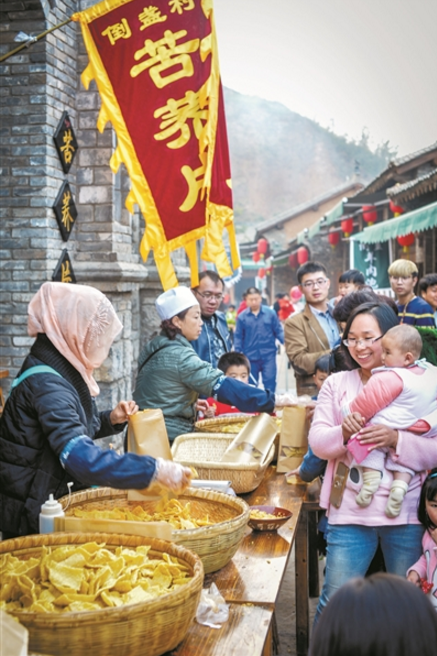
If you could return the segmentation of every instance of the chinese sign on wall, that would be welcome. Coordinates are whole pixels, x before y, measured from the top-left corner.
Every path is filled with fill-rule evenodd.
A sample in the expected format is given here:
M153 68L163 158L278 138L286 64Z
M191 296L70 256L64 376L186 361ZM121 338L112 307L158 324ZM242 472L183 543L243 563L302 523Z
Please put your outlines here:
M68 241L72 228L77 217L77 210L72 195L70 187L67 181L64 181L53 206L56 217L63 240Z
M67 249L64 249L52 275L52 280L57 282L70 283L75 284L76 280L71 261Z
M78 149L78 146L71 121L67 112L64 112L59 123L54 136L54 140L64 173L68 173Z
M115 173L124 162L130 176L131 190L125 203L131 212L135 203L140 206L146 225L140 249L144 261L152 248L156 264L165 290L178 283L170 258L170 251L184 246L189 257L193 285L198 283L196 239L204 239L202 259L215 264L220 275L226 276L232 273L222 240L223 229L228 228L233 268L239 266L233 223L231 181L225 118L213 17L212 0L154 0L153 4L138 0L106 0L83 12L73 15L73 20L80 21L90 63L81 77L86 88L94 78L102 100L97 126L101 132L110 120L117 135L117 146L109 164Z
M354 255L354 267L362 272L365 277L365 283L376 289L384 289L390 287L388 275L389 259L388 242L384 242L377 244L369 244L353 241Z

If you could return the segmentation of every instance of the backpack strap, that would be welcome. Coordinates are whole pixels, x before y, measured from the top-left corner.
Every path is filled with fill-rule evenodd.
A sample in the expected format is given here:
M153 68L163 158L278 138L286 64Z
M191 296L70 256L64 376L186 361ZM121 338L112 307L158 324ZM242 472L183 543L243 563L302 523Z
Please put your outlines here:
M45 365L37 365L32 367L31 367L25 371L17 378L13 382L11 386L11 390L20 384L24 380L30 376L40 373L51 373L56 375L62 377L56 370L49 366Z

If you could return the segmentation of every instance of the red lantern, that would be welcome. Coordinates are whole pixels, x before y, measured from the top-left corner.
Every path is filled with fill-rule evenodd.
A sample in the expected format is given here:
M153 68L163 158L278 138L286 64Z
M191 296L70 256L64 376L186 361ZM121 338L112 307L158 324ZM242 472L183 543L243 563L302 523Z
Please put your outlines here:
M290 267L294 269L296 268L298 263L297 256L297 252L293 252L295 253L291 253L288 260L289 262Z
M404 209L400 206L396 205L393 200L390 200L389 205L390 210L391 210L395 217L399 216L400 215L404 212Z
M260 253L256 251L252 255L253 262L258 263L260 259Z
M340 240L340 234L338 231L328 232L328 241L333 249L336 247Z
M415 240L414 234L413 233L409 233L409 234L397 237L397 242L398 240L399 245L403 247L403 251L404 253L408 253L409 247L413 245Z
M341 221L341 230L343 231L344 235L347 239L350 235L353 231L353 218L351 217Z
M363 220L364 220L369 226L376 222L377 218L377 211L375 207L371 205L366 205L362 207Z
M309 257L308 252L308 251L305 247L301 246L297 251L297 258L299 265L302 265L307 262Z
M268 243L266 239L264 238L260 238L258 241L258 253L261 255L265 255L267 252L268 247Z
M258 278L263 279L265 277L266 273L266 272L265 268L260 268L258 271Z

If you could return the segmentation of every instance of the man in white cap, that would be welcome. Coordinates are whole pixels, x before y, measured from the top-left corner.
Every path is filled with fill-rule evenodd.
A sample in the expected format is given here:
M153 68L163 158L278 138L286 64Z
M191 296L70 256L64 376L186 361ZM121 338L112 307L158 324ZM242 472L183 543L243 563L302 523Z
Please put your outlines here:
M245 412L273 412L275 405L275 395L271 392L259 389L225 376L222 372L199 358L191 344L200 334L202 327L201 310L196 298L188 288L180 286L161 294L156 301L156 308L161 320L161 333L147 344L140 355L138 375L133 396L140 409L149 408L162 408L169 438L171 442L180 434L192 432L196 415L196 406L199 395L206 397L212 397L221 402L233 405Z

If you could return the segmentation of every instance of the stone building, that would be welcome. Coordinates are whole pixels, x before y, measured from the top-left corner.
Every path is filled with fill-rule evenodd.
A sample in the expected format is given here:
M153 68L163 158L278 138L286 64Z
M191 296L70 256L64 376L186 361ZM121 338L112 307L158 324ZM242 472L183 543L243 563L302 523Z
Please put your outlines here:
M162 289L151 255L146 265L142 262L138 249L145 222L138 212L131 216L123 205L129 189L129 179L123 166L115 176L108 166L114 146L114 134L109 124L102 134L97 130L96 124L100 102L95 82L87 92L81 84L80 75L88 63L79 24L70 22L1 63L0 121L2 186L0 199L1 263L0 369L9 371L9 377L1 382L6 393L33 341L27 334L27 304L44 281L51 279L59 259L66 247L77 283L94 285L110 298L124 326L123 332L114 344L108 358L96 374L101 390L99 405L109 407L123 398L130 398L139 351L145 341L158 329L158 319L152 303ZM0 14L1 56L17 47L14 38L20 30L34 37L93 4L93 0L3 0ZM53 138L64 111L68 112L79 145L69 172L64 174ZM77 211L68 241L62 239L53 208L56 197L65 179L69 184ZM176 253L174 259L179 280L187 279L184 254Z

